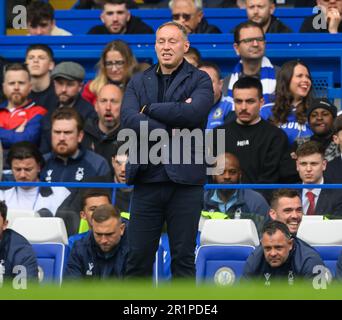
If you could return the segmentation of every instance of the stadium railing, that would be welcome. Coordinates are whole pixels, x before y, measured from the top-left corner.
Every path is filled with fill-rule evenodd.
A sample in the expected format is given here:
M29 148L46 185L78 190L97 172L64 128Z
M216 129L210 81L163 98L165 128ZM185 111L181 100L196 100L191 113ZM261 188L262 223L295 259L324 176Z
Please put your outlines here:
M24 61L26 47L33 43L44 43L50 46L54 51L56 62L72 60L81 63L87 71L87 79L91 79L95 72L95 66L99 59L104 46L109 42L115 39L121 39L129 43L135 55L139 61L148 61L154 64L157 60L154 47L155 35L121 35L119 36L92 36L50 37L32 37L22 36L18 37L0 36L0 55L11 61ZM339 86L342 76L342 34L335 34L294 34L290 37L286 34L270 34L266 36L267 44L266 56L270 58L273 64L280 65L286 61L293 59L302 59L309 67L312 73L321 73L318 77L325 73L323 83L327 82L329 87ZM229 74L239 59L233 49L233 35L190 35L190 44L200 50L203 60L210 60L217 63L223 75Z
M55 17L58 27L65 29L74 34L86 34L91 27L102 23L100 19L101 10L80 10L73 9L69 10L55 10ZM237 24L246 20L247 19L246 10L235 8L209 8L204 10L204 16L210 24L216 25L223 33L231 33ZM313 14L313 8L277 8L275 12L275 16L288 26L295 32L299 32L300 27L305 17L309 16ZM133 9L131 11L132 15L140 18L155 30L163 23L171 20L171 11L168 9ZM1 34L5 34L5 28L4 28L6 20L5 14L0 14ZM0 12L7 12L5 10Z

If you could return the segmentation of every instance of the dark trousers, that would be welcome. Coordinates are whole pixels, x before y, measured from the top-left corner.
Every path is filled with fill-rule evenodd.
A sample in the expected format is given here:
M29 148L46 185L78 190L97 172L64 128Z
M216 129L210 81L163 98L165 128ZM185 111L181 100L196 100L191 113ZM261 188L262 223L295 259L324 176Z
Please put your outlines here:
M184 185L171 182L165 182L161 183L137 184L134 188L132 200L131 211L128 233L130 251L128 257L126 276L131 277L137 277L152 276L153 265L160 238L163 225L166 220L171 254L171 270L173 277L195 277L195 263L194 265L195 254L196 238L203 199L203 186Z

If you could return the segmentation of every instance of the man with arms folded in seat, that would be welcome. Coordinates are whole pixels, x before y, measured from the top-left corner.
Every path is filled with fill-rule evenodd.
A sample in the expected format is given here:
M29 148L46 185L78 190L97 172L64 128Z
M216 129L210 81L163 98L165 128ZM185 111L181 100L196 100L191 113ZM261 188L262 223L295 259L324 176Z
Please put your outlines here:
M0 201L0 279L8 277L12 278L19 274L24 275L22 267L24 267L26 272L27 279L38 279L38 266L35 252L33 250L29 242L22 236L13 230L7 228L7 206L4 201ZM19 266L21 267L16 273L15 267Z
M301 245L293 239L292 235L286 225L279 221L273 220L265 224L262 232L261 245L256 248L247 259L244 269L243 276L244 279L254 279L265 280L265 285L269 285L275 280L282 280L286 279L291 286L297 279L310 279L323 272L328 280L329 276L326 268L320 256L310 246Z
M125 230L125 226L122 222L120 214L118 210L110 204L106 204L96 208L91 219L92 231L84 238L75 243L70 255L66 269L65 277L72 278L79 278L94 277L103 278L114 277L121 278L124 274L126 268L126 264L128 251L128 245Z

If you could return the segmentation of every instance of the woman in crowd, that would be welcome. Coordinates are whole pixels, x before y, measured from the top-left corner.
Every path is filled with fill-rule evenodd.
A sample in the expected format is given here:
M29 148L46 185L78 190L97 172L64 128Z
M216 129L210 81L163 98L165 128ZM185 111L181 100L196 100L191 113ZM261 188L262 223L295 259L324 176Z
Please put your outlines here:
M261 109L261 117L270 121L284 130L288 137L289 144L291 147L296 140L299 145L303 141L308 140L313 133L310 128L307 121L307 111L311 101L313 93L311 75L309 69L303 62L297 60L293 60L285 63L281 68L277 77L275 102L273 106L267 106Z
M124 89L130 78L137 67L137 62L128 44L121 40L115 40L107 44L102 53L98 66L98 72L96 78L90 81L86 84L82 93L83 98L90 102L91 104L95 104L97 94L102 87L106 84L111 83L115 84Z

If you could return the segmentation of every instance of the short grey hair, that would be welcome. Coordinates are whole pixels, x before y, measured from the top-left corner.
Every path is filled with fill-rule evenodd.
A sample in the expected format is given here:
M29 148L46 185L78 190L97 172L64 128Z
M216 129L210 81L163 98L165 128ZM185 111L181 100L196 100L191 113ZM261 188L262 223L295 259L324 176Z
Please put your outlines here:
M190 1L194 3L197 10L201 11L203 8L203 4L202 0L182 0L185 1ZM178 1L176 0L170 0L169 3L169 7L171 10L173 6L175 1Z
M156 31L156 33L163 28L167 26L174 26L178 28L181 32L184 39L184 40L188 41L188 36L187 31L184 26L178 23L173 21L170 21L165 23L161 25L160 25Z

